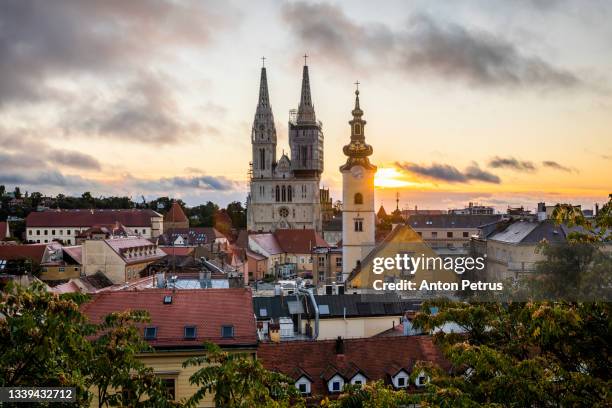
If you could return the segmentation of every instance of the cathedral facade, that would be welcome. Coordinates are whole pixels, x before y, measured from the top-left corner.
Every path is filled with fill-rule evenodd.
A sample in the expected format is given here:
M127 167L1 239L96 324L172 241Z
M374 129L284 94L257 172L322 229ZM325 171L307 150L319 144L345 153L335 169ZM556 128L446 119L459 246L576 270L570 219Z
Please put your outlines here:
M324 157L322 124L317 120L311 95L308 66L304 65L303 70L300 102L297 110L291 110L288 124L290 155L283 154L277 161L277 137L273 114L268 91L266 67L262 67L261 72L259 97L251 134L252 154L249 175L249 194L247 200L247 230L267 232L279 229L312 229L322 233L322 222L320 192L320 184Z

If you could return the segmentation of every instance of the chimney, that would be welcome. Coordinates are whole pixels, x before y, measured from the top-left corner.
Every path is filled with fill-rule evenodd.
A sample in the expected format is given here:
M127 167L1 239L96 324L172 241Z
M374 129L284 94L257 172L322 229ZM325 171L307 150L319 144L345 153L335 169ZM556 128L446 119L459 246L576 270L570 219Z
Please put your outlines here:
M340 336L338 336L336 340L335 347L335 353L338 355L343 355L345 350L344 349L344 342L342 337Z

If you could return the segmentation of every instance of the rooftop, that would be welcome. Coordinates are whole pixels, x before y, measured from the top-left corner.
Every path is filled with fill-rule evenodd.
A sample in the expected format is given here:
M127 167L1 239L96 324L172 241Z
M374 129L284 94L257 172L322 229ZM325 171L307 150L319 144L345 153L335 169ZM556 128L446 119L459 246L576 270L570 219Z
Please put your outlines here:
M114 224L117 222L129 227L150 227L152 223L152 218L159 217L163 217L158 213L149 209L120 209L116 210L104 209L73 209L71 210L50 210L38 212L31 212L26 218L26 223L27 227L90 227L94 225L105 224Z
M483 225L489 224L493 222L501 220L501 215L467 215L445 214L416 214L409 216L407 224L416 229L425 228L442 228L446 229L455 228L477 228Z
M222 346L255 346L257 342L255 321L253 313L251 291L246 287L236 289L212 289L202 290L198 289L174 291L167 289L157 289L128 291L109 291L96 294L93 299L81 308L83 313L93 322L100 322L108 313L135 310L147 310L151 319L150 323L138 324L139 329L144 331L144 327L156 327L156 337L147 341L155 348L174 349L188 349L201 348L204 341L209 341ZM195 327L195 338L185 339L185 327ZM233 327L231 336L222 336L223 326Z

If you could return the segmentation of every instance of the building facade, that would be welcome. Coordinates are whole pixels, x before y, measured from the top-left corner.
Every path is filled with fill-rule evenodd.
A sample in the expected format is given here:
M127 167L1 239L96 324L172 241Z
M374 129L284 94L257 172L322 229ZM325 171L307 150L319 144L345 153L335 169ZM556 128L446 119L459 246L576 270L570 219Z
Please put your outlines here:
M262 67L261 73L259 98L252 129L252 160L249 174L250 180L250 191L247 200L247 227L250 231L269 232L278 229L313 229L320 233L322 229L322 222L320 192L320 180L323 169L323 135L321 122L317 121L310 91L308 66L304 65L300 103L297 111L290 111L289 134L290 156L283 153L279 160L276 159L277 137L273 114L268 92L266 68Z
M118 223L125 227L129 235L135 235L144 238L157 238L163 231L163 216L153 210L133 209L122 209L118 210L104 209L75 209L71 210L52 210L30 213L26 218L26 241L33 243L49 243L55 240L66 245L74 245L79 234L95 226L99 227L104 226L113 229Z
M374 178L377 167L371 164L368 157L373 154L373 147L365 143L364 129L366 121L362 119L363 112L360 108L359 99L359 90L356 89L355 107L352 112L353 118L349 123L351 127L351 142L342 149L347 158L347 162L339 168L343 179L342 247L343 269L343 280L345 280L361 260L374 248L375 242Z

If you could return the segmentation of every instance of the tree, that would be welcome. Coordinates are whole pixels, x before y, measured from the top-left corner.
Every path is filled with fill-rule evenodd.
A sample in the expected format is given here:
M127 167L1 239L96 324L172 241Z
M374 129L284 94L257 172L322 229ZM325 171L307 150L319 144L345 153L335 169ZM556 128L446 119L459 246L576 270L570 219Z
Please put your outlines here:
M381 381L360 386L347 385L342 393L337 400L332 400L326 399L322 401L321 406L331 408L394 408L419 403L420 397L416 395L411 395L403 390L394 390L390 385L386 385Z
M498 303L483 303L473 304L444 301L424 302L423 310L414 320L414 325L428 332L448 322L454 322L466 330L463 334L437 332L435 339L453 368L450 372L417 366L417 371L422 369L432 378L423 396L422 406L456 407L498 406L502 407L545 406L559 407L566 406L605 407L611 403L612 367L610 360L611 328L610 303L591 303L577 304L545 302L513 303L505 305ZM435 314L430 311L435 306L439 311Z
M4 196L6 192L6 188L5 185L0 185L0 198Z
M0 299L0 315L5 316L0 321L0 386L49 386L76 387L77 406L89 406L94 392L98 398L98 406L163 407L177 405L170 402L159 379L136 358L137 353L148 350L148 346L140 338L134 323L147 320L147 315L142 312L111 314L100 324L91 324L80 311L77 303L86 299L76 296L58 296L47 291L43 283L35 283L27 289L9 282Z
M14 190L14 194L15 198L21 198L21 192L19 187L17 185Z
M303 401L294 385L293 380L279 373L268 371L262 366L261 362L246 354L240 353L229 353L221 350L216 344L206 343L206 354L188 359L182 367L197 366L203 366L190 377L190 382L200 387L196 393L186 402L186 406L195 406L206 395L214 392L214 405L229 408L272 407L298 407L303 406Z
M233 228L238 229L242 229L246 228L246 209L242 205L242 203L238 201L235 201L228 204L226 211L230 218L232 223Z

